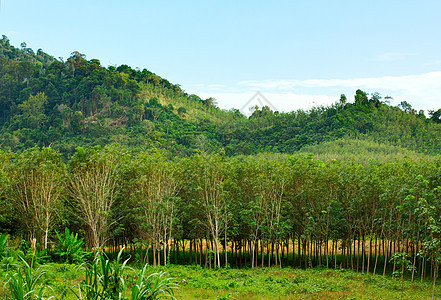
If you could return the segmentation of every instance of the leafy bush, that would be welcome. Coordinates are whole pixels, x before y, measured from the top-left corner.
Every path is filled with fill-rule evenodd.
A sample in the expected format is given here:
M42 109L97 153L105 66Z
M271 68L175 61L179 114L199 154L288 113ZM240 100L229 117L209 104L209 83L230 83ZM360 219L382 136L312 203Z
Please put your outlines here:
M56 234L58 239L58 243L55 254L65 259L65 261L71 263L75 262L79 263L84 262L85 257L87 254L87 252L83 250L84 242L84 238L78 239L78 234L70 233L69 229L65 228L64 236L61 236L56 230Z

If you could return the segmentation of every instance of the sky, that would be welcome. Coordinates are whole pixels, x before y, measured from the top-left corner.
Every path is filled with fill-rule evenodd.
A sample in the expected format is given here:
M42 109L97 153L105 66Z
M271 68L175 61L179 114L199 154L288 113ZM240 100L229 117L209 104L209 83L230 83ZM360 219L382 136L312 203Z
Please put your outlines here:
M379 92L381 96L392 96L391 105L397 105L402 101L408 101L416 110L441 109L441 0L429 0L313 1L247 1L172 1L98 0L94 1L0 0L0 34L5 34L16 48L23 42L35 51L39 48L57 58L67 59L74 50L84 53L87 59L99 59L103 66L127 64L134 68L147 69L175 84L179 84L187 93L196 94L203 98L214 97L221 108L244 109L258 92L271 107L282 112L336 103L343 93L351 102L357 88L369 93Z

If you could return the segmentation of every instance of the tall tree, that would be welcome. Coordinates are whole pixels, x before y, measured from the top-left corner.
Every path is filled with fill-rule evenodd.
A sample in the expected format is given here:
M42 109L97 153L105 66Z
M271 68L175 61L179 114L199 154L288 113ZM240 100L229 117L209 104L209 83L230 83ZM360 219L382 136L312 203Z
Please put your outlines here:
M50 148L32 148L17 156L13 164L13 196L17 204L17 208L24 214L23 221L29 231L31 240L35 238L41 241L44 249L47 249L48 238L49 232L55 224L55 220L59 215L62 208L62 197L65 187L65 166L59 153Z
M209 231L214 242L215 252L215 265L220 266L220 250L219 245L221 236L226 227L227 204L228 205L225 195L224 184L226 173L226 166L225 159L218 154L212 155L205 154L201 155L196 155L191 158L188 165L189 169L188 179L187 184L193 185L193 195L194 199L199 206L203 213L205 220L204 224Z
M108 238L111 226L116 223L116 220L112 220L112 210L118 191L117 187L120 180L122 169L122 165L127 155L117 146L106 147L102 150L98 147L88 147L86 148L78 147L76 152L71 158L69 162L69 188L73 204L79 214L79 216L87 227L89 245L95 248L100 248L104 246Z
M153 248L154 265L161 264L159 252L157 261L156 257L157 251L163 244L163 261L165 266L167 263L167 258L171 241L173 237L173 229L177 216L176 197L179 187L179 183L175 175L175 164L167 160L164 154L156 151L152 153L144 152L138 153L133 163L134 177L132 181L133 187L133 191L132 195L136 209L138 217L141 223L140 227L143 237L151 241Z

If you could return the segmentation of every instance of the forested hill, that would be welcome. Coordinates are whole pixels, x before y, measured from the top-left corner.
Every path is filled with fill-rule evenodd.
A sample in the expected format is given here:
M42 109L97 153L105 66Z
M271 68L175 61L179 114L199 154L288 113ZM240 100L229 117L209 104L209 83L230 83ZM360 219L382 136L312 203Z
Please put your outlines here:
M377 94L368 94L360 90L356 90L355 103L348 103L345 96L336 96L336 103L329 107L318 107L307 111L299 110L288 113L273 112L267 107L257 108L249 119L235 109L225 111L218 108L214 98L202 99L196 95L189 95L178 85L170 82L145 69L137 71L126 65L102 67L98 59L87 60L85 55L75 51L66 61L56 59L39 49L36 54L22 42L21 50L12 46L4 35L0 42L0 140L1 148L18 152L33 146L51 146L65 154L73 153L76 147L86 145L104 145L114 143L125 145L134 150L156 147L168 149L173 155L186 156L196 151L215 152L224 152L229 155L269 152L292 153L325 142L353 139L368 140L372 143L398 147L429 154L441 154L441 109L432 112L426 117L422 111L418 112L405 102L398 107L389 106L388 99L383 99ZM339 143L338 145L354 145L354 143Z

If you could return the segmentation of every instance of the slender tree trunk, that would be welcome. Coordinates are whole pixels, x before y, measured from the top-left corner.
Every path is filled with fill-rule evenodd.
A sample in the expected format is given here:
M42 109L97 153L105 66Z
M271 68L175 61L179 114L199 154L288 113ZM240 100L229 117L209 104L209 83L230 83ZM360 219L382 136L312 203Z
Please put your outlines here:
M369 246L368 253L367 264L366 273L369 274L370 270L370 260L372 253L372 231L371 234L369 238Z
M417 247L414 242L412 245L413 267L412 272L412 283L414 280L415 271L416 267L417 255L417 250L416 252ZM418 246L418 237L416 242L417 244Z
M157 259L157 263L159 267L161 264L161 256L160 258L161 254L161 251L159 250L161 250L159 246L159 249L157 251L158 258Z
M436 281L438 276L438 272L439 266L436 262L435 265L436 263L434 270L433 282L432 295L432 300L435 299L435 295Z
M358 272L359 270L359 266L360 250L360 238L358 238L358 242L357 257L357 267L356 271Z
M240 268L242 268L243 253L242 248L242 241L241 239L239 250L240 258L239 262L240 260Z
M208 262L208 258L209 244L207 239L206 238L206 243L205 247L206 245L205 250L206 248L205 255L205 268L207 268ZM210 268L211 266L211 258L210 260Z
M242 246L241 250L242 248L243 262L243 266L246 267L247 263L247 242L246 240L242 240Z
M336 256L335 245L335 239L332 240L331 257L334 261L334 268L337 268Z
M200 239L199 248L200 248L199 257L199 265L202 266L202 262L203 250L203 239ZM196 244L196 239L195 242Z
M234 243L234 253L235 265L237 268L238 264L238 246L237 241L233 241Z
M255 266L255 252L256 244L257 242L255 238L253 241L252 252L251 267L254 268Z
M308 256L307 252L308 242L306 239L303 243L303 251L304 257L305 269L309 268L308 267Z
M390 246L390 242L389 244L387 240L386 242L386 246L387 246L384 257L384 261L383 276L385 276L386 272L387 265L388 255L389 250L388 247Z
M192 239L190 239L189 254L190 255L189 260L190 266L192 263L193 257L192 259L193 246ZM185 258L185 254L184 252L184 256Z
M49 228L50 227L46 226L44 234L44 249L47 249L48 240L48 236Z
M365 241L365 237L363 234L362 239L362 274L366 273L365 272L365 260L366 252Z
M295 245L295 236L293 233L292 238L292 266L294 269L296 260Z
M228 265L228 251L227 247L228 249L227 236L227 230L225 229L224 237L225 245L225 250L224 248L225 252L224 250L225 254L225 267L229 266Z
M378 238L378 234L377 237L376 237L374 246L375 248L375 260L373 272L374 276L376 274L377 262L378 264L379 249L377 248L377 244L379 248Z

